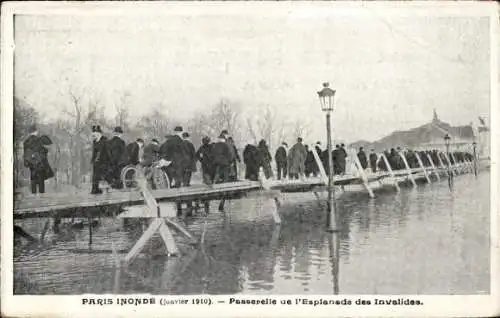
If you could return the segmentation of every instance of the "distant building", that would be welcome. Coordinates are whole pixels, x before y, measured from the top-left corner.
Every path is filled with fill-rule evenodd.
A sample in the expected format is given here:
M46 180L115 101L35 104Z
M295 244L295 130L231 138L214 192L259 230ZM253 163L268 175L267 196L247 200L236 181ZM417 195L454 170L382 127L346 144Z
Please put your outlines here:
M468 125L462 126L452 126L444 122L439 119L435 109L434 109L432 121L429 124L425 125L431 139L426 142L419 144L417 148L422 149L433 149L446 150L444 139L444 137L447 133L450 137L450 150L467 151L473 151L473 143L475 140L477 144L476 151L480 157L489 157L489 129L479 129L475 128L472 122Z

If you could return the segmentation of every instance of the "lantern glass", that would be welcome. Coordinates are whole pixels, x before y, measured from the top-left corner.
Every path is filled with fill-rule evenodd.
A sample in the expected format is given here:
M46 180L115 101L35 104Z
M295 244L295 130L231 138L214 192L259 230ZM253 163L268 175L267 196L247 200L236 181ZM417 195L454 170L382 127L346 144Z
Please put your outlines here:
M334 99L336 91L329 88L329 83L324 83L323 85L323 89L317 93L320 101L321 109L326 112L330 112L334 110Z

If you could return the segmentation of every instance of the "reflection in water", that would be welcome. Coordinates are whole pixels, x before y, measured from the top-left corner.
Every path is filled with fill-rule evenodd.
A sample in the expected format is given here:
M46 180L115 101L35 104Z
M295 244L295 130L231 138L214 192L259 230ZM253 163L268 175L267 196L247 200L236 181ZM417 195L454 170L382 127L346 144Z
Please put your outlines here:
M208 218L196 218L189 222L189 230L199 238L207 221L204 245L194 248L178 237L181 256L169 258L163 255L164 247L158 236L151 241L137 259L126 268L116 268L111 246L114 241L116 251L129 250L141 232L122 228L118 220L102 218L102 225L94 231L92 253L87 251L88 233L86 229L65 231L51 243L49 239L45 246L15 251L15 294L139 293L168 294L230 294L237 293L260 294L339 294L489 294L489 174L483 173L477 177L461 176L456 178L451 193L446 182L419 185L418 189L402 188L400 193L384 191L371 200L365 193L355 194L346 193L338 202L341 230L333 234L325 231L325 210L310 193L287 195L281 215L282 226L274 225L270 216L256 216L242 208L234 208L224 217L214 204ZM22 227L34 233L43 228L43 220L26 220Z
M332 271L333 285L333 294L338 296L339 292L339 282L338 280L340 268L340 240L338 232L333 232L331 236L329 236L329 242L330 258Z

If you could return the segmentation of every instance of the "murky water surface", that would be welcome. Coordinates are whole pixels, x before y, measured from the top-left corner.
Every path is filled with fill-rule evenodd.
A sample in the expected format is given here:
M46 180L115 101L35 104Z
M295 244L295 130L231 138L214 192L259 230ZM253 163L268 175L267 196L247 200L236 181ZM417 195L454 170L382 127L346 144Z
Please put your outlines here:
M473 176L465 175L457 177L451 192L446 181L419 185L417 189L403 188L399 194L389 189L376 193L376 199L369 199L366 193L344 196L338 200L338 207L341 212L341 233L333 234L325 231L325 206L310 193L284 195L281 226L275 226L270 215L247 210L235 201L225 217L217 211L217 205L213 204L208 218L197 217L189 223L188 229L199 238L205 225L204 247L193 247L179 236L181 256L169 258L162 254L164 250L159 238L154 239L127 269L116 270L111 245L124 252L130 249L140 233L136 230L124 230L120 220L101 219L101 225L93 230L92 252L88 251L88 228L68 230L42 248L15 249L15 294L143 293L164 294L230 294L234 293L263 294L488 294L490 289L490 250L489 172L482 172L477 179ZM44 223L39 220L22 221L24 227L35 233L40 233Z

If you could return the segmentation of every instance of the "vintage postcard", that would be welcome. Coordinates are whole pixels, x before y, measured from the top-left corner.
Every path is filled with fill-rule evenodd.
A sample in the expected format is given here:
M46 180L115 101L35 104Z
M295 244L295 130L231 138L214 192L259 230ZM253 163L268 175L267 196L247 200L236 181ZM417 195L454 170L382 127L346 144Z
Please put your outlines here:
M499 316L500 310L498 246L498 156L499 10L495 2L205 2L23 2L2 2L1 19L1 310L4 317L269 317L399 316L406 317Z

